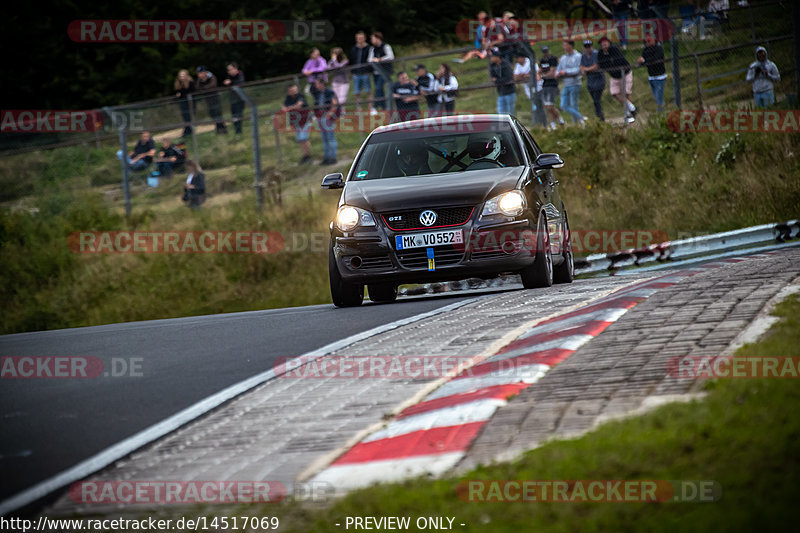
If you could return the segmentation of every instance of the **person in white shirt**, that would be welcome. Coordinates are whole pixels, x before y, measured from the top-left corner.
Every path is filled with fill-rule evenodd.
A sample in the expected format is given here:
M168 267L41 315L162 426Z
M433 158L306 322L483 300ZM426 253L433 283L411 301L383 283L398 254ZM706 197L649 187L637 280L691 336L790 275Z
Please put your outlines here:
M439 67L434 84L434 90L438 95L438 107L437 111L439 115L452 115L455 110L455 100L457 96L458 82L456 76L452 74L449 65L442 63Z
M521 82L526 95L530 101L533 120L534 124L546 125L545 119L540 117L537 121L537 111L543 106L540 95L543 82L538 63L534 63L534 73L532 77L531 72L531 60L524 54L520 53L516 57L513 74L515 82Z

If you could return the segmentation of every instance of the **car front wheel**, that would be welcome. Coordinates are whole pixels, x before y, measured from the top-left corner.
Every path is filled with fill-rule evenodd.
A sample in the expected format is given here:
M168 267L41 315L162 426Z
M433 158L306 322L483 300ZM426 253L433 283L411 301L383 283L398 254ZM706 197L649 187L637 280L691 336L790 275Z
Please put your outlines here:
M343 280L338 269L333 248L331 247L329 253L329 276L332 300L336 307L352 307L361 305L363 300L364 293L364 289L363 285L350 283Z
M545 287L550 287L553 283L553 265L546 219L545 215L540 213L537 228L536 253L534 263L520 271L521 278L523 286L527 289Z

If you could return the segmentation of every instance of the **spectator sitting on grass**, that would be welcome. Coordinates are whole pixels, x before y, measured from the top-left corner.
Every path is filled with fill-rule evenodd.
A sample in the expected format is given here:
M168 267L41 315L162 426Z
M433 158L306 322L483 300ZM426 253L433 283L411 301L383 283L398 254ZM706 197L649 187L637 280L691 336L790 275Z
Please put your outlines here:
M766 108L774 104L775 100L774 95L774 82L780 81L780 75L777 67L774 62L768 60L766 48L759 46L756 50L756 61L750 64L746 77L746 81L752 82L755 106Z
M186 168L189 173L186 180L186 184L184 190L183 201L188 207L195 208L199 207L205 200L205 176L199 165L190 159L186 161Z
M474 58L486 59L487 53L484 44L483 34L488 17L486 11L482 11L477 14L478 27L476 28L474 42L475 49L467 52L460 58L453 59L453 62L458 63L463 63Z
M149 131L142 131L140 140L136 144L133 150L129 152L125 160L131 170L142 170L146 168L151 164L156 151L155 144ZM123 155L122 150L118 150L117 155L118 159L123 160Z
M157 166L159 174L164 177L171 178L174 171L179 169L186 162L186 151L180 148L178 145L174 144L170 138L166 137L162 139L162 150L158 153Z
M300 93L297 85L293 83L287 87L287 94L282 106L282 111L288 114L286 118L291 125L295 132L295 140L300 145L303 156L298 164L310 164L312 161L309 134L311 124L309 108L304 95Z

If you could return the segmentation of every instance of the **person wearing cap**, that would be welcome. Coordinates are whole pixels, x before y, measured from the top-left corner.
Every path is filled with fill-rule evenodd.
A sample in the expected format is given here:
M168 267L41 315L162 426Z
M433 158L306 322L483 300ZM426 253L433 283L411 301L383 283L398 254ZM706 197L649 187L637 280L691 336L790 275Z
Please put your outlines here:
M581 79L582 74L580 69L581 61L581 54L574 49L574 41L570 40L564 40L563 45L564 53L559 60L556 72L556 77L564 80L564 84L561 92L560 99L561 109L572 115L574 122L581 125L585 125L585 119L580 112L579 105L579 94L582 82Z
M564 121L555 105L555 101L558 94L558 79L556 76L556 70L558 66L558 59L551 55L548 46L541 46L542 56L539 63L542 80L542 99L551 130L555 130L557 122L563 125Z
M437 94L434 90L435 78L433 74L427 71L426 65L418 64L415 68L417 76L415 83L420 93L425 96L429 115L432 116L437 112L438 102Z
M599 69L598 60L598 52L593 47L592 41L587 39L583 42L584 48L584 52L581 57L581 72L586 76L587 82L587 89L591 96L594 106L595 114L600 121L604 121L604 115L602 105L602 96L605 86L605 73Z
M630 123L634 121L637 110L630 98L632 89L633 77L630 65L625 57L619 48L611 44L610 39L604 35L600 40L601 49L598 55L598 63L601 70L608 73L609 77L609 88L611 95L615 97L625 108L625 120Z
M197 86L198 94L197 98L205 100L210 118L216 122L215 128L216 134L223 134L228 133L222 117L222 111L220 97L216 90L218 86L216 77L204 66L198 66L196 69L198 76Z
M665 65L665 59L663 49L661 43L657 43L653 35L649 33L645 36L645 45L643 49L642 54L638 59L639 65L645 65L648 71L648 78L652 93L657 105L657 110L660 114L664 109L664 92L667 76Z

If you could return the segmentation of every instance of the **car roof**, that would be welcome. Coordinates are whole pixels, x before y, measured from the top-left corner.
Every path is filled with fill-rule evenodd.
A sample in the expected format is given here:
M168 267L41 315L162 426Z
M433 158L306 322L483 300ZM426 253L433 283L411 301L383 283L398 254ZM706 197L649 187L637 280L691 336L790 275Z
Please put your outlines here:
M373 133L380 133L401 130L418 130L423 132L427 129L435 129L441 126L445 126L476 122L485 123L489 122L502 123L511 123L512 119L510 115L504 114L469 114L467 115L455 115L440 117L434 117L395 123L388 125L380 126L373 131Z

